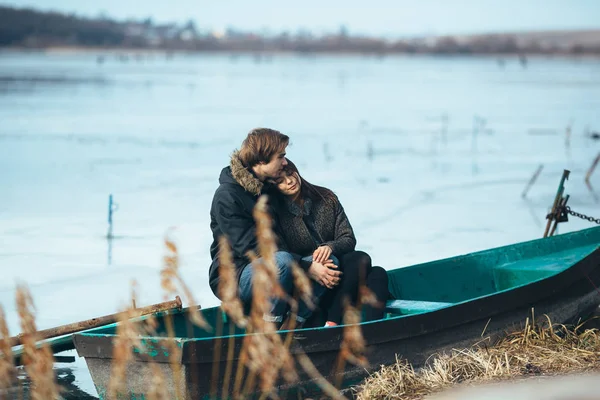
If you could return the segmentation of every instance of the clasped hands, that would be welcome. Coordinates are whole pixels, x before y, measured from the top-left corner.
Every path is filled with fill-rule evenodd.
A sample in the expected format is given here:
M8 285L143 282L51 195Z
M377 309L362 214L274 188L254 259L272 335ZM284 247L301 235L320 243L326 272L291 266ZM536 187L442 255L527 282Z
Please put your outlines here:
M339 284L341 278L342 272L338 270L338 266L334 264L332 259L330 257L332 253L332 249L328 246L319 246L313 253L313 261L308 270L309 274L313 280L317 281L321 285L331 289Z

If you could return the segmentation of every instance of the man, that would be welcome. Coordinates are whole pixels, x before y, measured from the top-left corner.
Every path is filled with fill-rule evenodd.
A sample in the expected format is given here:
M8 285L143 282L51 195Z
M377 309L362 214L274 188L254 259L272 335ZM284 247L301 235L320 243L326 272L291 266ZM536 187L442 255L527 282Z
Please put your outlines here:
M225 235L230 242L238 277L240 298L247 308L252 300L252 267L246 255L248 251L257 249L257 240L255 232L255 223L252 213L259 196L265 192L269 185L268 180L277 180L287 163L285 150L289 142L289 137L273 129L257 128L250 132L239 150L232 154L229 166L222 169L219 180L220 184L214 195L210 213L211 217L211 228L214 240L210 248L212 262L209 272L209 284L214 294L218 296L219 268L218 249L219 236ZM291 268L294 258L290 253L279 251L274 255L279 269L280 284L287 293L292 294L293 282ZM287 303L280 299L273 299L271 314L265 318L277 323L282 322L288 309Z

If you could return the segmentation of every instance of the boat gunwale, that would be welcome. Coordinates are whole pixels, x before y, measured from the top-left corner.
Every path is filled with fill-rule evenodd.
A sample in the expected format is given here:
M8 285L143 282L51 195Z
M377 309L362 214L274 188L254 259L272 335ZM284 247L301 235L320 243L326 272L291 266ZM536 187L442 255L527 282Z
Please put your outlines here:
M368 346L399 340L415 336L428 334L440 330L440 328L425 329L423 322L439 319L449 321L441 329L446 329L483 319L490 319L495 316L507 312L523 304L535 304L568 287L596 268L600 268L600 244L594 249L567 268L554 274L516 286L462 301L438 309L415 314L393 316L382 320L363 322L357 324L369 330L375 325L394 325L393 334L379 340L365 335ZM195 362L203 363L198 358L199 350L211 350L214 346L213 342L219 339L240 338L251 335L260 335L264 333L242 333L233 335L213 336L200 338L152 336L141 336L145 340L178 340L184 349L196 353ZM330 339L337 335L336 340L325 341L328 346L320 346L324 343L311 343L310 348L300 345L305 353L339 350L339 344L345 324L334 327L318 327L293 330L296 335L308 334L303 338L310 342L309 337L314 336L318 339L325 331ZM116 333L108 334L94 333L94 331L116 328L117 322L109 325L81 332L75 335L86 339L107 338L115 337ZM159 317L168 314L174 315L186 312L189 306L181 310L160 312ZM213 361L212 350L199 357L209 362ZM417 334L406 328L410 325L419 326L420 330ZM509 245L496 249L490 249L471 254L485 253L515 245ZM559 236L571 235L600 228L591 228L587 230L564 234ZM452 318L452 314L459 314L467 317L458 319ZM281 335L288 334L290 330L276 331ZM144 315L134 320L141 321L149 317ZM449 260L465 256L457 256L445 260ZM218 309L219 305L208 309ZM536 239L529 242L535 242L541 239Z

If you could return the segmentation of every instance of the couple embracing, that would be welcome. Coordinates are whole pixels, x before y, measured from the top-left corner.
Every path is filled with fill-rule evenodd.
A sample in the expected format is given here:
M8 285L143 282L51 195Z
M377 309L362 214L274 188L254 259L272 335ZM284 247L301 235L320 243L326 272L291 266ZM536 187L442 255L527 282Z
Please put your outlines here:
M357 303L360 284L366 285L376 296L380 306L365 306L365 320L374 320L383 318L385 303L388 297L388 281L386 271L380 267L372 266L370 255L355 249L356 239L351 225L337 196L327 188L311 184L302 177L293 162L286 158L286 148L289 142L289 137L273 129L257 128L250 132L239 149L232 154L229 166L222 170L211 207L211 228L214 239L210 249L212 260L209 272L209 282L212 290L218 297L219 269L219 238L224 235L230 242L237 274L239 296L247 311L252 301L252 283L253 267L246 255L248 251L257 249L256 227L252 212L259 197L265 193L268 197L274 232L278 239L278 251L274 254L279 273L279 284L291 296L294 290L294 283L291 266L296 261L311 279L313 293L318 305L314 311L301 303L298 310L297 319L299 326L334 326L342 323L344 302ZM271 304L271 314L262 316L280 326L289 314L289 304L283 299L273 298Z

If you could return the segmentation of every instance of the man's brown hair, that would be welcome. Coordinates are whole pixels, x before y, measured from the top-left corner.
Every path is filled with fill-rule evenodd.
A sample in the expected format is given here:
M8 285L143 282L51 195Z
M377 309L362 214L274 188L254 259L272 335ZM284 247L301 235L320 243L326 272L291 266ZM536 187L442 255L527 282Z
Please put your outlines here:
M256 128L251 131L243 142L239 152L239 158L245 168L250 168L261 162L269 163L273 156L283 151L289 142L289 137L276 130L265 128Z

